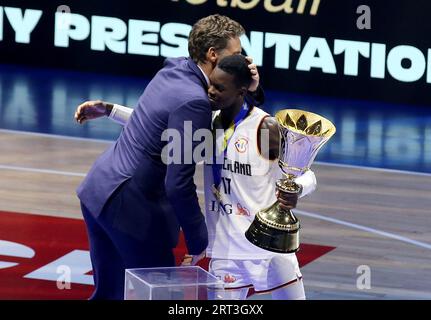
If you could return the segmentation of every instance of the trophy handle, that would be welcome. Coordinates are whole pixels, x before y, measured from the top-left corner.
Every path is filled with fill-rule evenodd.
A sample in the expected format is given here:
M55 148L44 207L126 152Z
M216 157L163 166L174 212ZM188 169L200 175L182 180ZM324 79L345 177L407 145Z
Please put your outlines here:
M257 213L253 222L245 234L246 238L255 245L267 250L280 253L292 253L299 250L299 235L300 223L291 210L282 209L278 200L270 206L262 210ZM276 184L276 188L279 192L295 194L302 192L302 187L294 182L293 179L286 178L277 180Z
M276 184L276 188L278 192L290 194L298 194L298 199L302 191L302 186L296 183L293 179L294 175L287 175L289 176L285 179L281 179L277 180ZM280 206L278 201L277 200L278 208L279 212L288 216L288 221L289 219L290 223L294 224L298 222L298 220L293 213L292 210L287 210L283 208ZM296 203L295 206L296 208Z

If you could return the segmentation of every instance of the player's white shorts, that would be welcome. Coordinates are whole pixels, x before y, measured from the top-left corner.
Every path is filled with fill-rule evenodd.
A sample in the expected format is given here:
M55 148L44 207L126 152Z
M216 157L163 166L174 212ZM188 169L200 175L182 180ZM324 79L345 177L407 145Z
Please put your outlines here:
M253 287L256 293L263 293L281 288L293 284L302 279L302 275L300 271L297 259L295 254L289 254L285 255L276 255L269 259L247 260L237 260L211 259L209 266L209 272L225 282L225 288L232 289L250 288Z

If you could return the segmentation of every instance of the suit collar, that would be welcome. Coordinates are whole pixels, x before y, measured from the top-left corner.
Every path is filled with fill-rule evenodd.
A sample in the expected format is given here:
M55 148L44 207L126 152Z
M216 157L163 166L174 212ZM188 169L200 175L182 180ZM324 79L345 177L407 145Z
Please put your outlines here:
M200 67L190 58L188 58L187 62L189 67L191 68L193 72L197 75L203 86L207 89L208 87L208 82L206 78L206 76Z
M210 82L208 76L206 75L202 68L198 65L197 65L199 69L203 75L207 84L208 88L210 84Z

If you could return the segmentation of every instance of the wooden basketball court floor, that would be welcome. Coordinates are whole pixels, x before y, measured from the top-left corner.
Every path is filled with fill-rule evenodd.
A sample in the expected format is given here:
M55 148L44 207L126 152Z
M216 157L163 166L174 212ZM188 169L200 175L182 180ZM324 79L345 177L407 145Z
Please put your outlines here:
M313 165L318 181L318 189L311 195L301 200L296 211L302 226L301 241L306 243L331 246L335 249L302 268L307 299L431 299L431 175L427 174L331 164L318 162ZM79 203L74 191L96 158L111 142L4 130L0 130L0 211L17 212L81 219ZM202 206L202 170L199 166L195 178ZM369 287L364 279L369 270Z

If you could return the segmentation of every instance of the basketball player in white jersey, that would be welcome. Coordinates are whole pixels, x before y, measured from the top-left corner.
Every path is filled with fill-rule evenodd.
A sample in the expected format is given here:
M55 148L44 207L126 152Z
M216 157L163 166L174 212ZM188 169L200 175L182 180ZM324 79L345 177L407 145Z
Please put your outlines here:
M235 55L223 58L211 74L208 95L211 102L221 110L214 118L213 128L216 133L216 143L215 158L208 160L204 167L206 218L209 235L209 245L206 251L206 256L211 258L209 271L224 281L226 290L209 292L211 299L246 299L250 287L257 293L271 292L273 299L305 299L302 277L295 253L284 254L274 253L260 248L250 243L245 237L245 232L253 221L256 213L277 201L275 184L276 180L282 177L277 161L279 146L278 123L264 111L247 103L244 98L249 84L252 80L247 61L243 56ZM314 191L317 183L313 171L308 171L294 181L302 187L301 197ZM118 123L125 123L133 109L115 105L109 116ZM283 207L291 209L296 206L297 195L290 198L277 197ZM182 265L194 264L205 255L196 256L186 256Z

